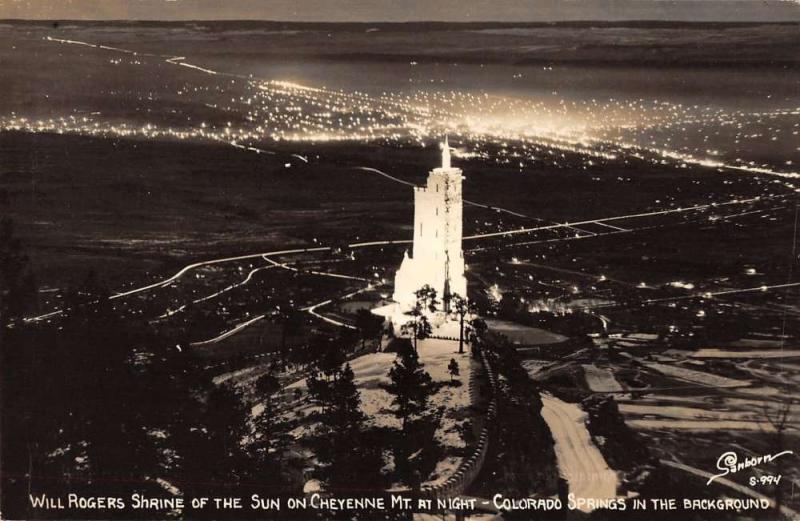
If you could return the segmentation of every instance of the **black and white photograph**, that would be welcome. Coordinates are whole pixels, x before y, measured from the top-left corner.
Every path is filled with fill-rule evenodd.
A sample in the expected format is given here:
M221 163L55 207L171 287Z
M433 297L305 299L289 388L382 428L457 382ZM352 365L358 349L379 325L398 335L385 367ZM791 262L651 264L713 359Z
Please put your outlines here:
M0 0L0 520L38 520L789 521L800 515L800 1L779 0Z

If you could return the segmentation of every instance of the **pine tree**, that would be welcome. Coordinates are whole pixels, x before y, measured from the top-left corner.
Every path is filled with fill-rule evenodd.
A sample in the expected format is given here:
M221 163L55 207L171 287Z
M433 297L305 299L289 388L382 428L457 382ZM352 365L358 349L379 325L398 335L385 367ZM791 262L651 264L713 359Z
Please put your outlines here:
M296 308L291 300L285 300L278 303L275 307L277 318L281 326L281 334L280 353L282 361L285 365L288 357L287 346L288 337L301 333L304 323L304 315Z
M246 436L250 434L249 413L236 389L226 384L209 389L204 403L197 401L193 410L184 411L183 421L174 432L176 450L180 457L176 484L187 497L214 496L228 496L232 487L239 483L263 479L267 476L258 465L255 452L246 448L244 444ZM193 515L203 516L212 514L199 512Z
M429 285L425 284L415 292L416 302L424 309L431 313L433 313L437 311L439 303L436 290Z
M275 490L282 490L286 484L282 467L281 455L288 443L286 432L287 424L275 409L273 395L281 389L279 380L271 373L266 373L259 378L256 383L256 390L265 398L263 411L253 419L252 443L248 446L254 467L252 474L258 482Z
M243 449L243 442L248 429L247 422L249 415L237 391L232 387L224 385L213 388L208 396L204 416L204 424L207 431L211 452L206 455L206 462L211 468L216 469L218 477L234 481L239 480L245 472L247 464L247 456Z
M455 359L451 358L451 359L448 365L448 371L451 377L451 383L455 377L459 376L459 366Z
M402 423L402 429L405 433L408 420L422 414L426 409L428 399L434 392L433 382L429 374L424 370L416 352L408 350L399 353L389 373L390 383L385 385L384 389L393 396L393 404L396 408L394 414Z
M390 383L382 387L393 396L394 414L401 422L401 434L393 438L393 449L395 465L395 477L417 490L425 476L432 471L438 457L438 448L434 435L440 416L440 411L428 411L428 402L435 390L435 386L429 374L424 370L416 352L410 345L401 343L399 352L393 366L389 371Z
M256 390L261 394L266 396L268 401L270 401L273 394L280 390L280 383L273 373L269 372L259 377L256 382Z
M361 349L365 349L365 344L367 340L373 340L380 337L383 330L383 319L366 309L359 309L356 313L355 325L358 331L361 342Z
M429 321L426 316L421 313L417 307L406 313L413 318L401 326L401 331L405 334L411 334L413 342L413 345L415 352L418 348L418 340L428 338L432 333L432 329Z
M484 341L484 338L488 330L488 326L484 320L476 317L469 322L471 351L473 357L477 358L480 353L481 347Z
M344 364L346 357L340 346L331 342L326 347L326 349L319 360L318 367L327 380L331 379L336 380L339 376L341 372L342 364Z
M267 453L276 446L274 438L276 433L275 429L277 421L273 405L273 395L279 391L281 387L278 378L275 377L273 373L269 372L259 377L255 384L256 390L264 400L264 409L261 414L256 417L254 421L255 430L254 437L258 440L257 444L263 452Z
M158 468L160 457L149 431L155 427L146 401L142 400L146 387L147 366L133 363L134 352L156 353L158 349L147 323L133 317L123 317L114 307L107 290L100 282L96 274L91 271L81 286L66 292L63 317L60 321L61 333L50 347L60 359L59 370L62 374L61 381L50 381L59 394L52 399L70 415L62 429L67 439L84 442L78 455L84 463L87 474L99 482L110 479L109 494L115 485L121 486L121 479L141 483Z
M322 463L321 476L328 489L334 492L344 489L380 489L383 481L380 471L382 464L381 450L376 438L365 425L365 416L360 408L360 396L354 381L354 374L349 364L345 364L330 378L324 379L316 375L308 380L308 388L313 400L322 406L323 411L314 438L317 459Z
M409 310L404 313L412 318L400 327L403 333L412 335L414 350L416 351L418 347L418 339L424 339L429 337L432 333L432 327L427 317L427 313L435 313L439 302L437 301L435 289L426 284L421 288L415 292L416 300L414 306Z
M459 353L463 354L464 350L463 347L464 343L465 323L465 319L470 310L470 306L467 300L463 297L456 293L454 293L450 299L451 305L451 309L459 316Z
M354 374L348 362L340 371L332 386L332 413L337 425L347 431L353 431L358 429L365 418L360 409L360 396L354 382Z

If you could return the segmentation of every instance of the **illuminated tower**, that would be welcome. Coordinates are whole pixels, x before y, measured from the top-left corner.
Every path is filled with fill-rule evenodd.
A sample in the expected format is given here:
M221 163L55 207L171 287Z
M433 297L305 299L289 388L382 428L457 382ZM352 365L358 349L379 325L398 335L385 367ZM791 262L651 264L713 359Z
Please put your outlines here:
M414 227L413 250L411 257L406 250L400 267L396 274L393 299L405 309L415 304L414 292L427 284L436 290L438 299L445 302L454 293L466 298L465 266L462 248L463 205L462 196L462 171L451 166L450 148L446 138L442 146L442 166L434 169L429 173L426 186L414 188Z

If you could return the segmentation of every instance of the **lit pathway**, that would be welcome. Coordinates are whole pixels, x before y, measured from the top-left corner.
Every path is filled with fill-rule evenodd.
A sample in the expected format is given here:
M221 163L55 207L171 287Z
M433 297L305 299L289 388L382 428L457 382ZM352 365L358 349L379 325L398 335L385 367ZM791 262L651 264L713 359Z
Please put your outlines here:
M305 273L307 273L315 275L341 279L354 280L366 282L370 282L369 279L355 276L310 270ZM300 270L285 263L279 263L265 256L264 260L271 263L275 267L283 268L284 269L295 272L300 273Z
M192 301L193 304L197 304L209 300L213 299L221 295L238 287L248 284L251 280L255 273L260 271L275 268L274 264L269 266L264 266L251 270L245 279L239 282L230 285L216 292ZM174 310L167 310L167 312L160 316L160 319L167 318L185 310L187 303Z
M637 213L619 216L596 219L590 219L578 221L518 229L505 231L471 235L463 237L463 240L468 240L483 239L493 237L501 237L559 228L571 228L576 226L594 224L604 224L613 221L682 213L706 210L732 205L748 204L778 198L789 197L789 194L783 194L772 196L759 196L747 199L735 199L723 202L703 204L686 207Z
M755 202L782 197L789 197L785 195L777 195L744 199L735 199L718 203L698 205L684 208L647 212L573 222L518 229L501 232L495 232L465 236L463 240L477 240L561 228L572 228L576 225L580 225L669 214L703 210L731 205L749 204ZM186 266L170 277L151 284L114 294L109 299L117 299L150 290L164 287L178 280L192 270L206 266L230 262L275 256L331 251L331 246L288 249L215 259L193 263ZM382 240L351 243L346 246L351 249L406 244L410 244L414 241L407 239ZM741 290L730 290L720 294L773 289L798 285L797 284L760 287ZM37 322L60 314L64 311L59 310L35 317L26 318L25 322ZM551 239L536 242L556 242L576 239L572 237ZM696 298L702 295L679 297L682 298ZM625 232L612 231L605 235Z
M126 291L117 293L108 298L111 300L117 299L154 289L165 287L181 278L189 272L195 269L206 266L230 262L253 259L261 257L265 259L269 256L285 255L309 252L314 252L329 251L331 247L320 247L316 248L302 248L276 251L215 259L193 263L186 266L173 275L160 281L147 285ZM63 313L63 310L59 310L36 317L25 318L25 322L37 322Z
M237 333L251 325L256 323L265 318L266 314L262 314L248 320L237 325L231 329L223 333L218 336L208 340L190 343L190 346L194 347L208 345L217 343Z
M350 324L324 316L315 311L319 308L332 303L336 299L329 299L322 302L301 309L322 320L329 323L340 327L344 327L350 329L356 329L356 327ZM373 289L375 286L369 284L363 288L339 297L338 300L345 300L363 292Z
M501 213L505 213L519 218L532 219L542 222L548 222L542 219L525 215L505 208L493 206L483 203L472 201L467 199L463 199L464 204L489 210ZM416 187L415 184L398 178L373 167L360 166L352 168L378 174L392 181L411 187ZM586 234L589 236L596 235L595 233L568 225L567 228L573 229L577 232ZM556 225L561 226L558 222Z
M213 338L189 344L194 347L215 344L240 332L246 328L260 321L266 317L265 313L238 324L232 328ZM316 311L319 308L332 303L335 299L328 299L324 301L301 309L322 320L334 325L351 329L356 329L353 325L324 316ZM314 275L363 281L368 282L368 279L345 275L314 271L309 271ZM376 286L369 282L365 287L337 298L343 300L372 289ZM273 264L268 267L278 267L297 272L298 270L285 264L281 264L266 257L263 258Z
M754 287L714 291L698 292L686 295L642 300L643 304L663 303L683 300L700 299L711 299L715 297L748 293L753 293L766 292L779 289L786 289L800 286L800 282L771 285L763 285ZM619 307L619 303L607 303L581 307L580 309L587 311L597 309Z

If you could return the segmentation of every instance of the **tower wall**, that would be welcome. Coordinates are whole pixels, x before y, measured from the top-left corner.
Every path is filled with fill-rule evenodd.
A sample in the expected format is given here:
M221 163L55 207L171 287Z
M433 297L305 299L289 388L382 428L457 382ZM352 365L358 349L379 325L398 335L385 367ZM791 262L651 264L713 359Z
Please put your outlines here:
M430 172L425 186L414 188L414 228L413 253L411 257L406 255L395 277L394 300L405 307L413 306L415 299L414 292L426 284L434 288L440 301L447 294L457 293L465 298L467 293L462 243L463 220L462 173L460 169L450 167L449 150L446 144L443 148L443 167L436 168Z

